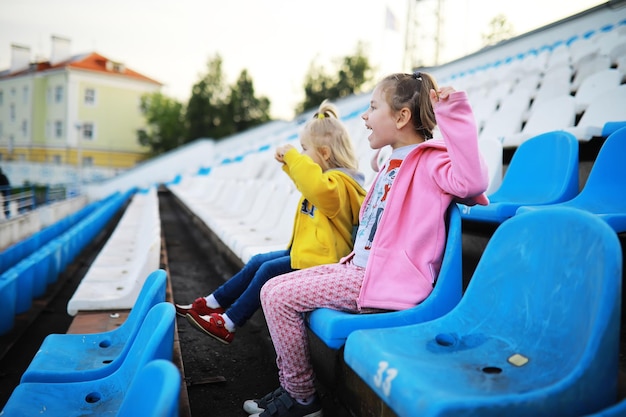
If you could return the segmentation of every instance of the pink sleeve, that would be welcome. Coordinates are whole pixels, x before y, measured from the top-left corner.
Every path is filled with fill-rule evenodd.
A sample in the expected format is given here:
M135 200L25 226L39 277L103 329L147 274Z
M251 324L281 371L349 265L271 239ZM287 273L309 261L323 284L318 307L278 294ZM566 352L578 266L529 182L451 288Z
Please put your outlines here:
M465 92L461 91L452 93L448 99L435 105L435 113L439 129L446 145L448 157L438 163L434 171L436 180L445 191L460 198L465 198L479 196L487 189L488 183L487 167L479 151L478 144L478 133L473 113Z

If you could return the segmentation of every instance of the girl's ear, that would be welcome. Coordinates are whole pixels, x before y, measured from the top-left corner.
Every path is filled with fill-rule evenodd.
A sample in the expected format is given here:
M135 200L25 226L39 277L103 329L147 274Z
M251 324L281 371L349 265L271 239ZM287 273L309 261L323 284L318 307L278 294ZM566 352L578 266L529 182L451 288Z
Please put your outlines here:
M320 155L324 161L328 161L330 159L331 155L331 151L329 146L325 145L324 145L318 148L318 150Z
M410 122L412 116L411 112L407 107L403 107L401 110L396 113L396 126L398 129L402 129L406 124Z

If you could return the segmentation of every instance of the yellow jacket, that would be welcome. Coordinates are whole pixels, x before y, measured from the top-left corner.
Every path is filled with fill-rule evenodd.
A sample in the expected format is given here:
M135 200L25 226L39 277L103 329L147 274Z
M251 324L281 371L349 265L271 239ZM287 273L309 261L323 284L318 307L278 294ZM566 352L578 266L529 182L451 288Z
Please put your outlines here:
M352 251L353 245L353 228L358 226L359 212L366 193L362 186L364 176L358 172L340 169L332 169L325 172L307 156L301 154L295 149L290 149L283 157L284 162L283 169L289 176L302 194L296 212L291 240L289 244L292 269L302 269L323 264L335 263Z

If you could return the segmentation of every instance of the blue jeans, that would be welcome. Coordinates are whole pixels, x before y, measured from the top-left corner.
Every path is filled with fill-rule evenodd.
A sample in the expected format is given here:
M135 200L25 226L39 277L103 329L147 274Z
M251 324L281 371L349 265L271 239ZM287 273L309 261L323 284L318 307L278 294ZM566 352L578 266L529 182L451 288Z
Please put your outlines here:
M255 255L249 261L239 272L213 292L213 295L222 307L227 308L226 314L239 328L260 308L260 291L263 285L273 277L294 271L291 267L290 250L282 250Z

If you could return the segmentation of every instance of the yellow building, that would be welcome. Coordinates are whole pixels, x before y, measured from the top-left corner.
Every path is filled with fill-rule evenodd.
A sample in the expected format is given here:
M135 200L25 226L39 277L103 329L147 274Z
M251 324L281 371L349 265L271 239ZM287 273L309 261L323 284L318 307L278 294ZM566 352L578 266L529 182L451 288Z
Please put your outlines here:
M140 108L140 100L142 95L159 91L162 84L128 68L122 63L113 61L95 52L76 55L70 55L70 41L64 38L52 36L52 54L49 61L31 63L29 47L12 44L11 68L0 72L0 161L17 161L58 164L89 166L122 169L131 167L145 158L148 149L137 142L137 130L146 127Z

